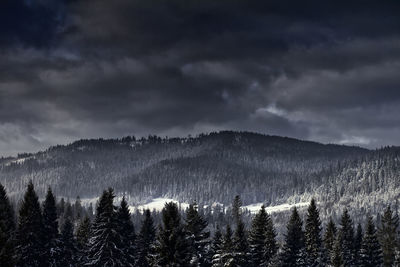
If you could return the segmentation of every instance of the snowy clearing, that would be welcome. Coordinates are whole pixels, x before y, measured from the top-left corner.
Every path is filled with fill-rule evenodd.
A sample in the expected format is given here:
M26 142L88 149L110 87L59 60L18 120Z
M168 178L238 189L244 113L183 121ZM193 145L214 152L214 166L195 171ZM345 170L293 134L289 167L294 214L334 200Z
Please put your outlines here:
M309 202L298 202L300 203L291 204L287 204L287 203L279 205L274 206L270 206L266 207L266 211L269 213L280 212L289 210L293 208L294 207L301 208L305 207L309 205ZM254 203L256 204L252 204L242 207L248 210L252 213L257 213L260 209L263 204L264 203Z
M164 208L165 204L169 202L173 202L179 205L182 209L186 209L189 205L188 203L180 203L176 200L169 198L163 198L155 198L151 201L145 204L139 205L130 205L129 208L132 213L136 212L136 210L142 211L148 209L151 211L155 210L160 211ZM266 207L266 211L269 213L281 212L289 210L296 206L298 208L303 208L308 206L310 202L298 202L300 203L290 204L286 203L281 205L271 206ZM248 205L241 207L248 210L252 213L257 213L260 209L263 203L256 203ZM92 198L81 198L81 204L87 207L91 202L95 207L97 200L98 202L99 197ZM223 206L223 203L214 202L211 206L213 209L216 206ZM122 197L118 196L115 199L115 203L119 203L122 199ZM209 205L205 205L204 208L205 208Z
M137 206L130 206L130 211L133 212L137 210L138 209L141 211L145 209L149 209L151 211L155 210L157 211L161 211L166 203L169 202L173 202L178 204L179 205L184 209L188 207L190 205L187 203L180 203L177 201L173 199L167 198L155 198L150 202L146 204Z

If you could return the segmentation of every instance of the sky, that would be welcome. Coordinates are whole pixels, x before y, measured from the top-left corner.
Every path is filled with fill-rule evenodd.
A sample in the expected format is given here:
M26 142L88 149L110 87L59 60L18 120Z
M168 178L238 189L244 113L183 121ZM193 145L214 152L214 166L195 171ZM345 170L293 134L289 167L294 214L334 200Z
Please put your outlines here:
M183 136L222 130L251 131L330 143L357 145L370 148L400 144L400 4L398 0L297 1L285 0L252 1L244 0L2 0L0 4L0 156L43 150L52 145L69 143L80 138L108 138L135 135Z

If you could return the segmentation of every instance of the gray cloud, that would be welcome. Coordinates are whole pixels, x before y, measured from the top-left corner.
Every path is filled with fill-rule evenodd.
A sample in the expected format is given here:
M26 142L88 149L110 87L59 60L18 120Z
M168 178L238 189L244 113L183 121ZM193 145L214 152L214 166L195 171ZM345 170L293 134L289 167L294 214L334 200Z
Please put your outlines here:
M376 1L348 1L345 6L337 1L308 1L304 3L280 1L255 2L241 1L179 1L75 0L27 2L22 0L0 5L0 28L4 33L0 40L0 154L7 155L42 149L54 144L70 142L79 138L102 137L117 137L129 134L187 135L207 131L227 129L248 130L327 142L355 144L371 147L391 144L398 145L400 102L400 35L399 6L394 0L383 4Z

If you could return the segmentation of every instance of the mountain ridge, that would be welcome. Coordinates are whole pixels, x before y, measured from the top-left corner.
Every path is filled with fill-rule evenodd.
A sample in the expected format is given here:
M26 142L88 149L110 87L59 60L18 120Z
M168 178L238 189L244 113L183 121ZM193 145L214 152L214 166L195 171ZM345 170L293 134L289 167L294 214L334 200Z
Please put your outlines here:
M323 144L311 141L304 141L292 138L266 135L247 132L222 131L193 137L181 138L162 138L155 136L138 139L131 137L116 139L97 139L79 140L67 145L58 145L34 154L22 154L17 158L0 160L0 182L5 185L11 197L16 199L21 196L27 182L32 179L40 196L44 195L49 185L57 195L73 199L78 195L83 198L90 198L97 195L109 186L114 187L118 195L126 195L130 204L140 204L157 197L172 198L182 202L190 202L195 201L206 204L216 202L229 204L234 195L241 195L244 204L261 203L275 205L308 201L312 196L332 206L351 197L355 198L359 195L378 194L377 199L394 198L398 195L397 187L400 147L389 147L373 150L358 147L332 144ZM389 190L392 185L396 188L389 193L379 190ZM358 190L358 180L363 189ZM349 194L341 191L348 190Z
M124 136L120 138L85 138L76 140L66 144L58 144L51 146L44 150L40 150L35 152L22 152L15 156L4 156L0 158L1 161L24 158L37 154L48 152L50 150L67 148L90 144L110 144L132 142L149 142L157 140L173 142L187 142L188 140L200 138L207 136L211 136L223 134L231 134L250 135L267 138L285 140L295 142L300 142L319 145L328 146L343 147L359 149L373 151L373 149L369 149L361 146L355 145L351 145L331 143L323 143L311 140L302 139L291 137L286 136L272 135L248 131L236 131L225 130L221 131L206 133L202 133L197 135L193 137L190 134L186 137L169 137L167 136L163 137L155 135L149 135L146 137L142 137L138 139L134 136Z

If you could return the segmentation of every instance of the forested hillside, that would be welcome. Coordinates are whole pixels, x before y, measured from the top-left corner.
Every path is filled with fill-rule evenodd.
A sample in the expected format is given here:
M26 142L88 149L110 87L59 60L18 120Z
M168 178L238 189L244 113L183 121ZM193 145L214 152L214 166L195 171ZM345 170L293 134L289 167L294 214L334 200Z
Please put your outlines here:
M284 216L283 238L277 238L276 220L262 206L248 222L242 208L242 202L239 196L235 196L229 211L223 212L203 213L196 203L191 203L186 210L180 210L175 202L167 202L160 213L144 210L131 216L127 203L123 197L120 202L116 201L113 189L104 190L96 206L96 213L81 206L79 200L72 204L62 200L57 203L56 198L49 187L44 202L39 201L33 185L29 183L17 211L13 208L2 185L0 183L0 266L7 266L137 266L144 267L157 266L220 267L224 266L251 267L255 266L277 267L297 266L301 267L322 266L331 267L335 266L362 267L399 266L400 261L399 224L398 216L389 206L380 214L368 214L363 222L356 224L346 208L338 220L321 221L317 203L312 199L306 211L300 211L295 208L291 209L291 215ZM13 214L17 214L17 222Z
M73 199L78 195L82 198L94 198L105 188L112 186L117 195L125 194L129 203L133 205L143 203L157 197L163 197L189 203L193 201L206 204L216 203L229 204L233 196L240 195L245 205L253 203L264 203L268 206L284 203L308 202L314 196L318 202L326 204L323 215L330 216L334 211L333 207L339 203L356 208L371 208L380 209L390 201L394 203L399 194L399 149L394 147L373 151L357 147L330 145L275 136L270 136L244 132L231 132L227 131L185 138L162 138L154 136L138 139L131 137L107 140L80 140L69 145L52 147L45 151L34 154L24 154L16 158L1 159L0 182L4 185L12 199L19 199L29 180L33 181L39 196L43 197L49 185L57 195Z

